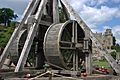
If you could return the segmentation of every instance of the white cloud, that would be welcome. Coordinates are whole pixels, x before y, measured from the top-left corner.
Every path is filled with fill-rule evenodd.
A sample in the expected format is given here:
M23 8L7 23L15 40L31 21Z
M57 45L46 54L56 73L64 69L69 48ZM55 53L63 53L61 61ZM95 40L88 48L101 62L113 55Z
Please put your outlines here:
M109 29L113 29L109 26L104 26L104 30Z
M80 13L81 17L82 17L88 22L94 24L92 23L97 24L106 23L104 22L109 21L114 17L116 16L114 15L118 15L119 9L117 8L110 8L106 6L101 6L101 8L99 9L91 7L84 5L83 9Z
M97 5L105 4L105 3L109 1L107 0L96 0L98 1Z
M15 20L19 22L20 22L22 18L22 15L18 14L17 16L19 17Z
M104 4L110 0L70 0L70 3L75 7L79 6L79 7L85 4L89 6L98 6ZM78 4L79 4L79 5L78 6Z
M120 18L120 7L116 13L116 17L119 18Z
M116 3L120 3L120 0L111 0Z
M85 4L90 2L88 1L91 1L91 4L98 5L99 4L103 4L107 2L109 0L80 0L82 1L76 0L77 1L71 0L71 3L74 9L79 13L83 20L85 20L86 23L94 25L92 24L96 25L95 26L99 24L104 23L111 20L112 18L116 17L120 17L120 13L119 15L120 11L120 9L118 8L112 8L105 6L101 6L99 9L95 7L91 7Z
M74 7L72 8L75 8L76 11L81 11L83 9L83 5L88 1L86 0L70 0L70 4Z
M105 4L105 3L109 1L107 0L88 0L87 5L94 6L96 6L97 8L97 6Z
M112 29L113 34L116 38L116 42L120 44L120 25L115 25L117 26L113 26ZM112 28L108 26L106 27L104 28Z

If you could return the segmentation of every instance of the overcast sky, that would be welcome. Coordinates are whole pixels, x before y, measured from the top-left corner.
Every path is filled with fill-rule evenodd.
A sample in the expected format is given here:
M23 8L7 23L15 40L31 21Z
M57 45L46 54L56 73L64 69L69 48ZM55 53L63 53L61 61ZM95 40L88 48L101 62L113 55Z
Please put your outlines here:
M112 29L112 31L117 40L117 44L118 42L120 45L120 0L69 0L71 5L72 5L77 12L87 24L92 30L94 32L104 32L106 28L108 28ZM21 16L24 11L24 10L28 4L28 2L31 0L0 0L0 8L4 7L8 7L12 9L17 13L19 17L18 19L20 19Z

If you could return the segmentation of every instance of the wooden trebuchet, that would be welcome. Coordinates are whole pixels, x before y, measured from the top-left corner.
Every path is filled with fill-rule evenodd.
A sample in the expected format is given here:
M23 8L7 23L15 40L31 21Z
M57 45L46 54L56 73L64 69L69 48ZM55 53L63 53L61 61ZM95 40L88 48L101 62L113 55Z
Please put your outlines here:
M24 25L26 25L28 26L24 29L27 29L27 34L25 40L23 40L23 44L19 59L17 65L15 69L15 72L18 72L23 70L31 48L32 44L34 44L34 38L35 40L35 47L36 61L37 67L42 67L45 62L47 59L47 63L51 64L55 66L60 69L71 70L75 71L79 71L79 69L81 65L81 60L83 60L86 64L86 69L88 73L91 73L91 55L92 49L90 48L92 45L92 41L96 46L99 50L100 50L102 55L104 55L106 59L117 73L120 73L120 67L108 52L107 50L103 48L103 47L94 35L92 31L90 29L84 22L80 17L73 9L67 1L68 0L31 0L23 15L23 18L21 22L17 28L16 28L11 37L1 56L0 57L0 68L2 67L5 60L9 54L9 52L14 42L21 34L22 28L23 30ZM66 22L62 23L60 22L59 7L59 2L61 2L61 4L63 11L63 15L65 18ZM75 20L71 20L70 16L72 16L76 19ZM17 41L20 42L20 40Z

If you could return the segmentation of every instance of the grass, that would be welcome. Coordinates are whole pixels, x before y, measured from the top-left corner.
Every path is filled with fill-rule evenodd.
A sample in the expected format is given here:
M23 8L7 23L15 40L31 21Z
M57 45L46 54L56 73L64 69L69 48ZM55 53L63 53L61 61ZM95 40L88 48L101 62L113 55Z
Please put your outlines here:
M94 60L94 65L96 65L100 67L104 66L106 69L111 69L111 67L107 61L105 60L96 60L95 62Z
M12 27L0 26L0 47L4 48L6 45L10 37L14 30L14 28Z

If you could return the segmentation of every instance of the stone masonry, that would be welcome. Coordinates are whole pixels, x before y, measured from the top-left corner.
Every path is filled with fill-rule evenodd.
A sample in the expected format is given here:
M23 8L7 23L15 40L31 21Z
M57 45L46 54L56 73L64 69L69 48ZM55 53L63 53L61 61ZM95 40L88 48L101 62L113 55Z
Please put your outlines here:
M103 46L105 48L109 50L110 51L111 50L111 46L113 46L113 34L111 29L105 29L107 30L103 33L96 33L98 32L94 33L96 37L100 42ZM92 48L93 46L93 57L101 57L103 55L99 54L100 53L97 48L96 48L94 44L93 44Z

